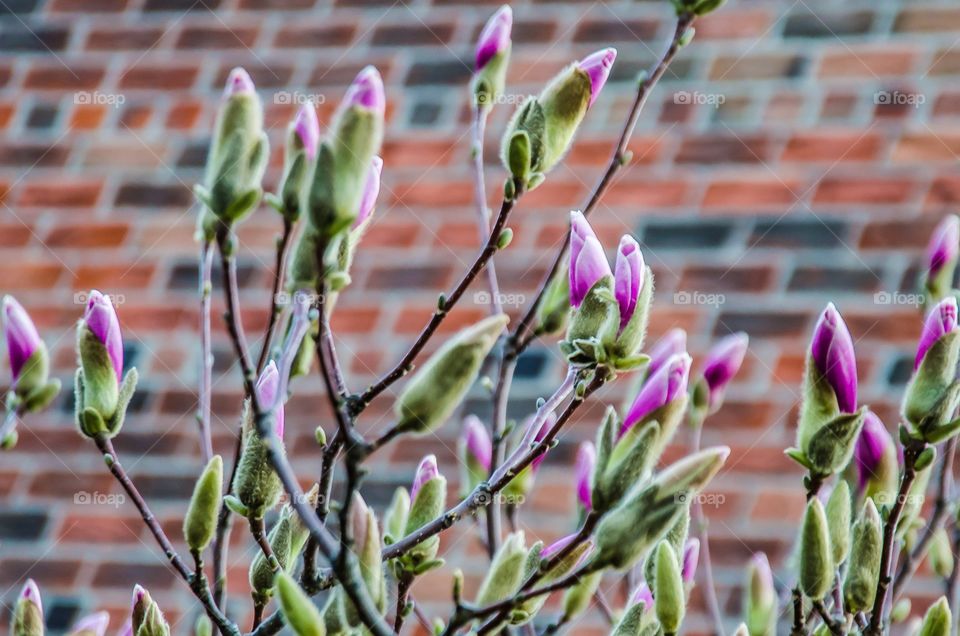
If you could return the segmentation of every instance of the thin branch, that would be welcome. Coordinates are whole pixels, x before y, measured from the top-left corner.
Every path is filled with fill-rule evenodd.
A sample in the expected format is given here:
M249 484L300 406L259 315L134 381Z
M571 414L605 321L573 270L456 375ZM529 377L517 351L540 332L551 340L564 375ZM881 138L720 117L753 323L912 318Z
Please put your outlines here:
M807 633L803 610L803 597L799 585L792 590L793 608L793 620L791 632L791 636L803 636Z
M394 632L400 635L406 612L406 607L409 590L414 578L409 575L403 575L399 577L397 584L397 593L396 610L394 622Z
M208 616L225 636L240 636L240 629L224 615L213 601L212 595L203 575L202 568L198 565L196 572L191 572L174 548L147 504L125 471L114 448L110 439L102 434L93 438L97 447L103 455L110 471L120 484L138 510L144 523L150 531L175 570L189 586L203 606Z
M272 344L279 324L279 320L283 307L280 301L282 285L286 275L286 267L290 250L292 236L294 228L294 224L284 214L283 219L283 230L277 244L275 270L271 299L271 309L265 330L263 343L256 368L258 372L262 371L270 357Z
M211 306L213 249L210 241L204 240L201 245L199 264L199 290L201 301L201 319L200 334L201 356L200 391L197 417L200 437L201 455L204 466L208 463L213 453L210 425L211 415L211 395L213 358L211 350Z
M841 625L836 622L830 615L823 604L822 600L815 600L813 603L813 608L821 618L831 633L837 636L842 636L844 632Z
M706 604L713 623L713 628L716 635L724 636L723 618L717 597L711 561L707 520L699 497L695 497L693 503L691 524L700 542L700 574L702 578L702 589ZM696 424L693 434L692 451L694 453L700 450L702 432L704 423L701 421Z
M490 236L490 213L486 197L484 170L484 134L487 116L491 110L488 106L477 104L473 110L472 133L472 147L471 151L474 173L475 204L479 235L481 241L487 241ZM491 315L497 315L503 313L500 298L499 285L494 261L490 260L486 268L486 274L488 291L490 295L489 308Z
M506 445L505 435L509 396L516 364L517 356L510 350L504 347L500 363L498 379L494 392L493 400L494 404L491 436L492 442L490 472L491 476L495 473L504 460ZM486 509L487 521L487 543L488 555L491 559L499 546L501 534L501 507L499 502L495 502Z

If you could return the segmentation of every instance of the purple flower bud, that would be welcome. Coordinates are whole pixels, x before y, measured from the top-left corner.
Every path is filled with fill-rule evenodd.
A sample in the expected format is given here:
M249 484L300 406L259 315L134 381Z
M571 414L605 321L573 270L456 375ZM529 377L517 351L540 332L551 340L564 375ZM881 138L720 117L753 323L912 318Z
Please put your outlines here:
M941 221L932 235L927 250L927 265L929 278L934 278L947 263L957 258L960 247L960 218L951 214Z
M571 305L575 308L579 307L591 287L599 280L605 276L612 276L611 271L602 246L589 224L581 212L572 210L571 215L570 250L570 297Z
M633 593L631 599L632 604L636 604L642 602L645 604L645 611L652 609L654 602L654 598L651 590L646 581L642 581Z
M555 556L570 545L577 537L578 533L574 533L561 538L544 548L540 553L539 558L549 560ZM589 547L580 554L577 560L570 569L577 567L592 551L593 545L591 541Z
M856 411L857 395L857 384L856 361L852 340L846 325L834 305L830 302L821 315L815 329L810 347L811 355L816 369L822 374L835 393L840 411L844 413L852 413Z
M700 540L696 538L691 538L687 540L684 548L681 572L681 576L684 583L689 584L693 584L700 556Z
M109 614L104 611L100 611L81 618L72 629L70 634L78 636L104 636L109 622Z
M274 413L276 434L282 441L284 433L284 409L283 400L277 398L280 386L280 375L275 363L272 359L264 369L257 381L256 388L260 408L265 412L275 407Z
M511 33L513 18L512 10L509 5L503 5L486 23L478 39L476 51L475 71L479 71L496 55L505 51L510 44Z
M474 415L468 415L463 422L463 430L461 438L461 443L467 454L486 470L490 469L492 454L492 442L486 428L480 420Z
M638 242L629 235L624 235L621 239L618 249L615 265L615 294L620 310L620 329L623 329L632 317L636 308L639 295L644 283L645 271L644 261Z
M141 606L149 596L145 588L143 588L139 583L134 585L131 601L131 611L135 612L139 606Z
M950 296L943 300L928 313L924 323L915 359L914 369L918 369L929 348L943 336L958 330L958 310L956 297Z
M8 353L13 379L17 379L24 365L42 343L35 326L23 307L11 296L7 295L3 297L4 324Z
M116 375L118 385L121 381L123 366L123 345L118 317L110 298L93 289L90 293L84 318L86 326L100 342L104 344Z
M654 374L668 360L674 355L686 352L686 332L680 328L674 328L668 332L654 344L649 353L650 361L646 370L646 374L648 377Z
M377 69L368 65L358 74L348 89L340 105L343 109L355 106L361 107L382 115L385 110L385 94L382 79Z
M230 73L227 80L224 91L224 97L228 98L235 95L255 92L255 87L253 82L248 73L242 67L235 67Z
M596 52L581 60L578 64L579 68L587 74L590 80L591 86L591 96L589 106L593 104L607 80L616 57L617 53L616 49L612 48L608 48Z
M703 376L710 393L709 402L712 407L718 405L721 397L726 386L739 370L745 357L749 341L747 334L740 332L722 338L708 353L703 372Z
M362 194L357 218L354 222L352 228L355 229L361 225L371 214L375 206L381 185L381 175L383 164L383 160L378 156L374 156L369 169Z
M534 437L534 442L539 442L543 440L556 423L557 418L556 414L551 412L547 415L539 429ZM546 457L545 451L532 461L530 465L531 472L536 472ZM536 416L533 416L535 421Z
M306 103L300 108L295 119L294 125L294 129L302 144L306 155L310 160L314 159L316 155L320 137L320 127L315 107L310 103Z
M418 467L412 484L410 496L411 501L415 501L420 488L426 483L435 477L439 476L439 472L435 455L431 454L423 458Z
M618 435L623 436L630 428L653 412L669 403L686 392L687 388L690 367L692 360L688 354L682 353L673 356L654 374L647 378L629 410Z
M592 506L592 487L591 483L596 461L596 452L594 444L588 441L584 441L579 445L576 457L575 472L577 488L577 496L580 503L585 510L591 510Z
M20 598L36 606L39 614L43 616L43 610L42 601L38 586L33 579L28 579L24 585L20 594Z
M857 469L859 490L863 490L868 481L880 470L880 464L887 449L893 447L894 440L880 419L872 412L867 412L864 419L863 426L855 447L854 459Z

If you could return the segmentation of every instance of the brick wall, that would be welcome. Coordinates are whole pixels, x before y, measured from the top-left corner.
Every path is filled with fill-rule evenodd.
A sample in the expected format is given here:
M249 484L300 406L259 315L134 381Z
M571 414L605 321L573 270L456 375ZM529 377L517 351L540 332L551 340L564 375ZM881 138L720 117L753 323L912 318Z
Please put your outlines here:
M451 285L476 248L466 130L471 42L497 3L454 0L198 0L7 0L0 5L0 285L27 305L55 354L57 372L67 383L73 368L73 324L82 310L76 294L95 286L118 296L129 361L141 370L142 385L117 447L141 489L173 537L200 462L193 421L198 370L195 219L190 187L200 176L215 106L228 70L239 63L250 71L263 95L274 154L267 182L278 179L283 128L296 107L273 95L320 97L323 122L359 67L374 62L385 76L389 103L382 202L354 266L354 284L339 302L333 323L352 387L361 387L395 360L426 319L440 290ZM960 147L960 9L946 1L735 0L697 26L695 42L677 58L639 120L630 169L622 172L594 216L595 228L609 245L624 231L635 232L658 279L652 336L678 325L688 330L695 358L717 336L739 328L751 333L751 351L723 410L707 424L705 444L728 443L734 452L714 488L726 501L710 514L721 605L732 615L738 612L742 565L753 550L766 549L782 573L802 506L798 472L780 453L792 439L804 343L825 301L836 300L857 342L862 397L892 423L919 325L917 310L895 294L912 292L917 258L933 225L960 197L956 153ZM28 420L15 453L0 455L0 593L7 604L28 575L40 581L53 630L94 607L110 609L118 628L133 582L145 583L184 634L198 609L129 506L82 496L119 494L96 451L72 430L70 396L65 393L54 412ZM566 62L608 44L620 49L611 82L591 111L571 155L512 217L515 240L498 264L505 292L523 298L540 281L572 207L578 207L603 169L632 99L632 78L660 53L673 28L666 2L517 2L509 94L533 93ZM553 539L574 524L569 468L577 441L594 436L600 405L584 410L544 466L524 523L537 538ZM263 209L241 230L240 270L246 325L254 334L265 322L277 218ZM320 457L311 433L318 423L333 428L316 378L299 382L288 410L288 447L304 480L316 475ZM402 442L381 457L363 492L379 506L428 450L453 477L452 423L435 439ZM215 323L214 445L227 454L237 424L240 380L220 321ZM552 345L533 348L521 363L510 415L523 416L562 376L558 351ZM464 566L471 587L485 571L469 522L444 535L445 557ZM230 556L234 609L246 613L246 564L253 548L239 530ZM488 181L493 198L504 173L494 155L510 107L498 107L490 122ZM424 577L413 594L439 608L449 596L449 569ZM484 308L468 293L445 330L482 316ZM388 423L390 399L380 399L360 425L366 433ZM698 592L689 632L706 629ZM590 613L575 632L602 631L600 617ZM933 580L913 586L925 599L940 592ZM600 396L615 404L624 394L622 385ZM469 408L487 413L480 394Z

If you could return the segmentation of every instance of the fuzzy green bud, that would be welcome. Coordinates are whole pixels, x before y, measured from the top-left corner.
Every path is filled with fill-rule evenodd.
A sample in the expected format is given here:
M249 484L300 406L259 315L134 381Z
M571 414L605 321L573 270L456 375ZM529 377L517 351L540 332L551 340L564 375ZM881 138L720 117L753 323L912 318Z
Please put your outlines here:
M927 610L917 636L949 636L951 632L952 614L946 598L942 596Z
M654 607L656 615L666 634L672 634L678 631L685 614L685 593L677 556L673 549L667 541L661 541L656 552L656 569L655 600Z
M543 300L537 310L537 332L546 335L552 335L561 332L566 325L570 311L569 292L569 283L568 264L558 271L556 275L552 278L546 290Z
M570 621L580 615L589 607L594 595L599 587L603 575L602 571L598 571L580 578L578 582L566 590L562 600L563 616L566 621Z
M266 443L261 440L250 419L251 416L247 412L245 419L244 443L236 475L234 494L227 497L224 502L235 512L249 518L262 518L266 511L273 508L279 501L282 491L282 485L270 462Z
M408 518L410 511L410 498L406 489L402 487L398 487L395 491L390 503L384 514L384 539L388 544L396 541L404 536Z
M774 585L772 572L766 555L762 553L756 553L751 559L748 566L748 572L747 591L744 602L744 612L746 625L750 636L773 636L775 632L778 599Z
M149 603L144 610L142 619L139 623L134 632L135 636L169 636L170 632L170 628L157 603L151 599ZM138 623L135 616L133 623L135 627Z
M832 559L836 567L846 560L850 545L851 503L851 494L847 482L840 480L831 493L826 505L825 511L829 527Z
M441 346L407 384L395 402L394 409L398 420L397 426L400 431L424 434L436 430L456 409L478 376L482 363L502 332L509 319L504 314L489 317L459 332Z
M223 474L222 459L218 454L211 458L195 486L184 522L183 531L186 542L192 552L202 552L209 544L216 529L217 521L220 511Z
M11 636L44 636L44 620L41 597L38 588L32 579L28 579L14 606L11 628Z
M930 545L928 556L931 567L936 574L942 578L948 577L952 571L954 566L954 556L952 552L951 545L946 529L942 527L935 532Z
M521 583L528 552L525 543L525 537L522 530L509 535L496 553L477 594L475 604L482 606L504 600L514 594Z
M445 505L447 490L447 482L444 476L438 473L418 484L415 479L413 497L403 535L407 535L419 529L443 513ZM401 564L408 572L414 572L436 559L439 546L439 536L433 536L417 545L405 553L401 558ZM432 459L431 455L421 463L421 468ZM424 471L418 469L418 476Z
M882 545L882 531L880 515L872 499L867 499L859 517L853 525L850 561L843 584L844 605L851 612L866 611L873 603L879 576Z
M960 387L955 379L955 371L960 355L960 332L952 331L941 336L929 346L905 391L902 409L903 417L913 425L914 429L929 441L941 441L932 437L937 429L950 422L960 397Z
M290 575L282 571L276 575L275 590L281 611L292 631L298 636L325 636L326 632L323 618L318 609Z
M828 593L834 576L834 567L831 551L830 536L825 511L818 498L813 498L807 505L801 528L800 541L799 583L802 590L811 599L820 600Z

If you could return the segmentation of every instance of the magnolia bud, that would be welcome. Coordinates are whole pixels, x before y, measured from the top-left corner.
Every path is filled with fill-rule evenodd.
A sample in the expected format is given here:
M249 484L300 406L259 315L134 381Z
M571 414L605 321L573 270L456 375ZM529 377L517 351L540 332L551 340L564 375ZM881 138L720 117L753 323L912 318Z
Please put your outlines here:
M912 605L910 599L901 599L895 603L890 612L890 618L891 624L897 624L902 622L909 618Z
M170 632L169 626L157 604L141 586L136 584L133 595L132 619L133 633L137 636L169 636Z
M581 443L578 449L576 457L575 475L576 479L576 492L578 501L584 510L589 511L591 508L591 502L592 480L596 464L596 451L594 446L589 440Z
M671 435L682 416L682 409L686 402L686 396L690 367L693 359L685 353L674 356L645 381L625 417L619 433L620 438L633 427L639 423L657 420L664 428L669 430ZM680 403L680 412L669 413L669 417L665 417L672 403Z
M654 600L649 588L644 582L634 593L631 603L623 613L611 632L611 636L655 636L664 632L656 619L652 610L654 604Z
M354 492L350 512L349 521L353 537L353 552L358 556L361 578L372 601L378 608L385 609L386 591L381 554L381 541L377 519L374 512L367 505L359 493ZM353 626L362 625L361 618L352 601L346 599L344 605L347 622Z
M593 549L593 543L589 540L581 542L569 549L568 553L557 563L544 573L539 583L544 585L562 578L571 572L580 565ZM562 551L567 549L577 538L577 534L571 534L560 539L541 550L539 541L528 553L526 565L522 579L526 579ZM550 594L543 594L526 601L517 608L509 623L515 625L524 624L534 617L542 608Z
M656 590L654 606L656 615L666 634L674 634L678 631L685 614L685 592L677 557L670 545L667 541L661 541L656 552Z
M104 636L109 623L109 614L103 610L86 616L80 619L69 632L69 636Z
M613 349L615 357L628 358L635 356L642 346L647 327L649 308L652 299L653 283L652 272L645 265L639 245L631 236L623 235L619 245L614 270L614 294L617 302L619 319L619 329Z
M262 518L265 512L276 505L282 493L282 485L269 460L267 443L261 439L255 425L253 413L248 402L243 417L243 447L235 478L234 493L223 500L234 512L252 519ZM266 413L277 403L274 411L275 435L282 442L284 424L282 400L277 401L279 386L279 376L275 365L272 361L261 374L256 386L260 406Z
M406 489L402 487L398 487L395 491L390 503L384 514L384 538L388 543L392 543L404 536L410 509L410 498Z
M417 530L443 513L446 498L447 482L444 476L438 471L435 455L428 455L420 462L410 492L410 510L403 535L407 535ZM439 548L439 536L433 536L405 553L401 560L405 568L414 569L435 559Z
M697 568L699 563L700 549L700 540L696 538L691 538L686 541L683 553L683 557L681 567L681 575L685 586L688 590L694 584Z
M478 38L475 59L475 73L473 83L473 90L475 101L478 106L491 106L503 91L511 45L510 39L513 19L512 11L509 5L503 5L487 22Z
M279 187L280 199L276 206L289 222L295 222L300 218L302 193L308 175L310 162L315 159L320 136L320 129L315 108L312 103L305 103L299 110L294 121L289 125L285 148L283 173Z
M927 610L917 636L949 636L951 632L952 614L946 597L942 596Z
M714 447L690 455L673 464L661 472L644 488L635 489L616 507L604 516L598 527L596 535L596 550L589 562L598 567L608 566L620 569L628 567L644 556L648 549L674 527L677 521L686 511L689 505L689 497L701 491L722 466L729 454L729 447Z
M477 594L475 602L478 607L501 601L514 594L521 583L524 572L524 566L527 556L527 549L525 545L525 537L522 530L509 535L496 553Z
M548 413L545 418L535 413L526 418L523 425L524 435L518 444L515 452L526 451L535 444L543 440L556 423L556 413ZM530 464L518 473L507 485L503 490L503 494L515 500L521 501L532 489L534 482L534 478L541 464L546 458L545 452L532 460Z
M799 582L802 590L811 599L820 600L828 593L834 576L834 565L832 560L829 530L823 507L818 498L813 498L807 505L801 528L800 546Z
M599 571L582 577L574 585L567 589L564 595L562 603L564 620L569 621L583 613L589 606L602 580L603 572Z
M44 620L42 602L38 587L32 579L28 579L15 603L11 628L11 636L44 636Z
M461 491L462 496L469 494L478 484L487 479L490 468L492 456L492 442L485 426L475 415L467 415L463 421L463 429L458 442L458 454L462 468Z
M747 334L740 332L728 336L722 339L708 352L704 366L703 376L709 390L709 397L708 401L710 410L714 411L719 408L722 402L724 390L740 368L746 354L749 341Z
M748 566L748 589L745 598L745 606L744 611L746 623L750 636L773 636L775 628L778 601L771 569L765 553L760 552L753 555Z
M331 138L321 143L304 195L304 208L309 211L312 227L322 236L330 239L351 225L358 216L372 160L379 150L382 138L385 103L383 84L379 73L373 66L367 66L357 76L349 88L335 115Z
M937 227L931 237L927 248L926 257L925 286L929 297L927 304L931 305L941 300L949 294L952 284L960 249L960 218L955 215L948 215Z
M263 128L262 106L249 75L242 68L235 68L228 78L223 101L217 117L214 133L207 160L204 185L195 187L196 194L205 207L201 220L201 228L206 240L212 240L217 232L218 222L230 226L242 220L256 208L261 195L261 182L269 156L269 143Z
M929 312L924 324L915 361L915 372L905 392L902 411L904 416L927 441L934 442L942 441L941 428L952 419L958 399L958 388L955 382L957 362L960 355L960 327L958 323L957 300L952 296L943 300Z
M570 287L570 304L574 309L579 308L590 290L599 281L604 278L613 276L602 246L590 225L580 211L571 212L569 281Z
M945 528L941 527L935 532L930 545L928 556L932 570L942 578L947 578L953 570L954 564L954 556L952 552L950 540L948 536Z
M460 403L475 380L485 359L509 320L506 315L496 315L487 318L457 333L443 344L417 372L404 388L393 406L398 419L397 428L402 431L424 434L433 431L447 419Z
M567 268L559 270L551 280L544 294L543 300L537 309L537 332L546 335L556 334L563 330L566 325L570 309L570 279Z
M659 340L652 346L649 352L649 361L645 370L645 376L650 377L665 363L677 354L686 353L686 342L687 336L685 330L678 328L674 328L669 331Z
M137 635L144 622L148 608L154 603L148 591L139 584L135 584L132 595L131 602L131 621L133 633Z
M294 564L310 533L292 506L288 503L282 508L279 520L269 532L268 541L277 565L285 571L289 571L290 565ZM262 550L257 550L251 562L248 575L250 586L255 598L264 603L273 595L275 565L267 559ZM315 484L305 495L307 504L311 507L315 507L319 496L319 485Z
M326 632L323 618L318 609L290 575L282 571L277 574L275 582L276 595L283 615L291 629L297 636L325 636Z
M836 568L845 561L850 547L851 499L850 489L846 481L837 482L827 502L825 510L830 536L831 554L833 562Z
M19 398L29 402L41 393L47 390L49 375L49 355L45 344L41 339L33 322L22 306L11 295L3 296L3 323L12 377L12 389ZM56 393L44 398L46 403L37 405L32 410L39 410L48 405Z
M864 423L855 448L854 461L857 471L858 490L866 497L873 498L882 504L892 502L898 490L899 480L898 452L895 442L880 419L873 412L866 412L864 419Z
M212 539L215 532L221 504L222 478L222 459L218 454L211 458L196 484L193 493L185 519L183 528L185 540L191 551L198 553L206 549Z
M374 156L371 161L367 174L361 198L357 216L352 226L353 231L362 228L370 217L375 207L381 186L381 176L383 165L383 160L378 156Z
M849 462L862 424L864 410L856 408L857 380L855 359L852 340L843 319L831 302L818 320L807 358L796 449L789 449L787 453L817 475L830 475L841 469Z

